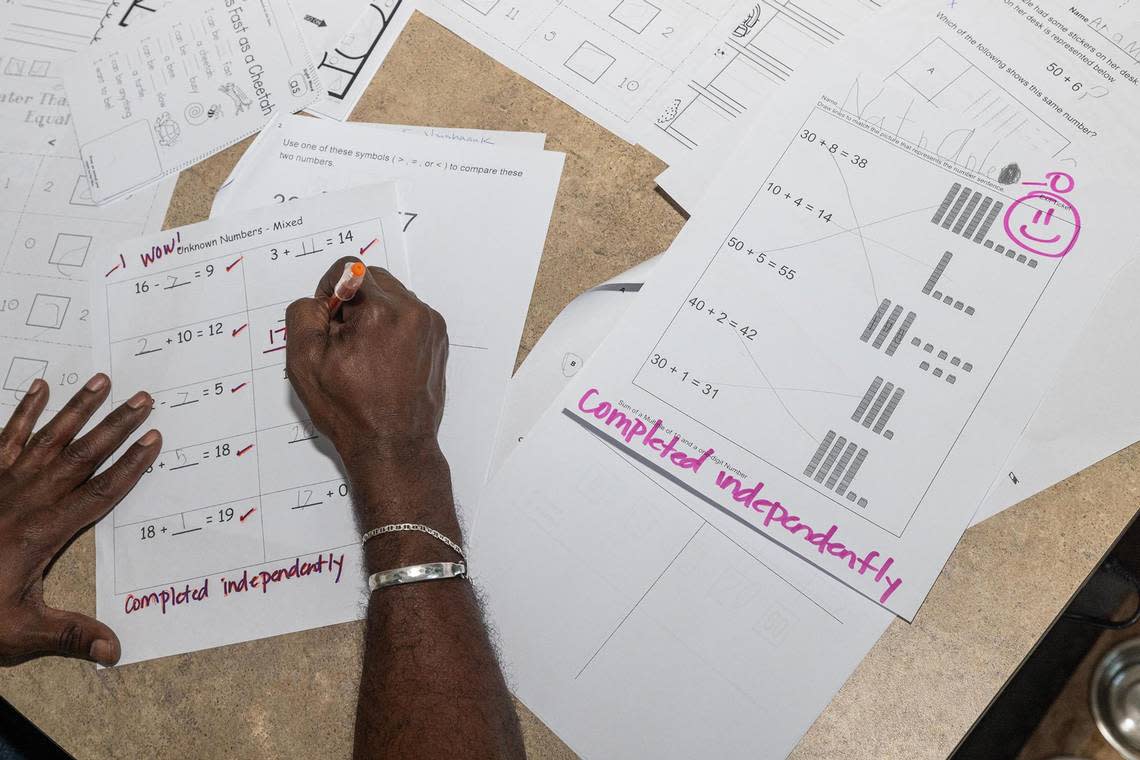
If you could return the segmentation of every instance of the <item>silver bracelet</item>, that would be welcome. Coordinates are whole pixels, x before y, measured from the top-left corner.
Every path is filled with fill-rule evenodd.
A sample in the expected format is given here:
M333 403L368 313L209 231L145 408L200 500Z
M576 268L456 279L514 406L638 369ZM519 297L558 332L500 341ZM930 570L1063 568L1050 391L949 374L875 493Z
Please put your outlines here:
M372 574L368 580L369 589L373 591L393 586L411 584L425 581L442 580L466 577L467 570L465 564L445 562L424 564L404 567Z
M415 531L424 533L433 537L445 544L459 555L466 562L466 555L460 546L439 532L425 525L410 523L399 523L386 525L369 531L363 534L361 541L362 545L366 543L371 539L383 534L405 531Z

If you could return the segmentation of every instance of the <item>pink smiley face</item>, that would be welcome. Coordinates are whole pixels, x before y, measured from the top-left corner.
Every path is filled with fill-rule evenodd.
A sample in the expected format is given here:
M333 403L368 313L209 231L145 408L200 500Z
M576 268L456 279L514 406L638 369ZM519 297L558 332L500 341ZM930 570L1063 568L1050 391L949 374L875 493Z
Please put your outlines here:
M1052 258L1064 257L1074 248L1080 233L1081 221L1078 209L1056 194L1044 191L1034 191L1020 198L1010 205L1004 217L1004 227L1009 239L1021 248L1034 254Z

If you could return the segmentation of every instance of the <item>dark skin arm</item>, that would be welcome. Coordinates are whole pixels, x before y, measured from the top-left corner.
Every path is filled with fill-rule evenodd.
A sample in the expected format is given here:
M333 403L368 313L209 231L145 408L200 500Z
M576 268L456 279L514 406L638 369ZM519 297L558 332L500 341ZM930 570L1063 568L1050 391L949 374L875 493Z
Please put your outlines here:
M55 558L76 535L107 514L133 487L162 450L159 432L150 430L100 474L94 474L149 416L154 401L144 392L137 393L81 437L79 433L110 394L110 380L102 373L92 378L40 431L32 433L48 402L49 388L43 380L35 380L1 432L0 437L0 664L17 664L42 655L59 655L90 660L109 666L118 661L121 651L119 640L108 626L83 614L47 607L43 597L44 578Z
M427 525L462 545L447 463L436 440L443 413L448 342L444 320L383 269L370 268L360 293L331 320L326 303L349 258L340 260L323 277L315 298L296 301L288 310L287 374L317 429L335 445L345 464L362 530L408 521ZM382 589L371 594L367 611L364 660L357 711L354 758L525 758L517 718L469 580L453 579ZM411 531L381 535L366 544L365 556L368 573L423 563L460 561L450 548L430 536Z

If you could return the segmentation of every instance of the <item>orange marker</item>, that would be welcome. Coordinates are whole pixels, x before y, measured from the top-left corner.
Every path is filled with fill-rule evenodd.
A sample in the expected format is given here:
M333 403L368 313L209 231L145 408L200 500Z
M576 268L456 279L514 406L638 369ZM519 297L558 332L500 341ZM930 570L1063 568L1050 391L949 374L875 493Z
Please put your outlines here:
M334 288L334 295L330 297L328 304L330 316L335 316L343 303L353 299L362 285L366 271L365 265L360 262L346 262L343 274Z

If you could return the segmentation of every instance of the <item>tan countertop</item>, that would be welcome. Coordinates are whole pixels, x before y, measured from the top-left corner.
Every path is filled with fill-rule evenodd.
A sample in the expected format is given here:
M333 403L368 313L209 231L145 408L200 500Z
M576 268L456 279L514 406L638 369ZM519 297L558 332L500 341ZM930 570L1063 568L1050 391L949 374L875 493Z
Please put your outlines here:
M949 754L1133 518L1140 485L1140 447L1134 447L967 532L912 626L896 620L805 738L794 758L942 758ZM0 693L78 758L237 758L257 760L289 756L343 758L349 757L362 626L347 624L98 672L85 663L47 659L0 672ZM667 248L684 219L655 189L654 178L665 166L645 151L629 145L423 17L414 16L353 116L364 121L547 132L547 148L567 153L567 163L521 347L520 360L562 308L578 293ZM244 149L244 142L182 174L166 223L174 227L205 219L216 189ZM94 614L94 540L90 532L69 549L48 578L48 602ZM521 712L531 757L547 759L575 756L523 707Z

